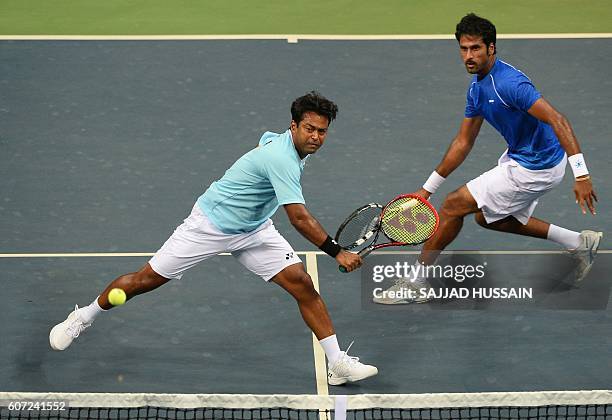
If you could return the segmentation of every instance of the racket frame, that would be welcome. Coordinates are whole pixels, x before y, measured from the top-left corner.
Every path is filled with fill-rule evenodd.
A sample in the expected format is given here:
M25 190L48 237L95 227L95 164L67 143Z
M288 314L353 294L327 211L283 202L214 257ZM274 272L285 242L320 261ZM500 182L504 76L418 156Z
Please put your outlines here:
M378 217L378 221L374 227L374 228L368 231L360 238L348 246L343 246L343 249L350 250L367 242L371 239L376 240L380 229L384 206L378 203L369 203L352 212L339 227L334 238L337 243L341 233L348 224L361 213L372 208L376 208L380 209L380 213Z
M377 227L377 231L371 245L358 252L361 257L365 257L375 250L393 246L411 246L418 245L428 240L437 230L439 226L439 215L431 203L421 196L414 194L404 194L397 196L388 202L384 207L381 213ZM382 221L384 218L386 212L393 203L404 198L410 198L415 199L424 204L431 210L436 220L434 228L429 236L421 241L417 242L398 242L387 236L382 228ZM381 232L390 242L375 244Z

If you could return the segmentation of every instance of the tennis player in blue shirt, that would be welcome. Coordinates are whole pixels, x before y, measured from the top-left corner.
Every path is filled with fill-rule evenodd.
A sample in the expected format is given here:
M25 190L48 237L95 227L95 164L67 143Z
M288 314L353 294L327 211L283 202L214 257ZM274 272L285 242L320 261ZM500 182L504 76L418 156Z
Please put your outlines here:
M361 266L361 257L346 251L336 244L306 208L300 181L306 159L323 145L331 122L335 119L338 108L334 103L313 91L292 102L290 128L282 134L264 132L257 147L244 155L229 168L221 179L213 183L196 202L191 213L144 267L137 272L118 277L89 305L82 308L75 307L66 320L54 326L49 335L51 348L64 351L98 315L112 308L107 295L115 287L124 290L128 299L156 288L173 279L180 279L185 271L206 259L224 252L230 252L241 264L264 280L275 282L295 298L304 321L317 337L328 359L328 383L334 385L358 381L377 374L376 367L364 364L340 349L332 323L323 300L316 290L300 259L287 241L275 228L270 218L280 206L284 207L293 226L310 241L351 271Z
M581 282L590 270L603 233L589 230L575 232L531 216L540 197L562 182L568 160L575 178L574 189L576 202L585 214L589 210L594 216L596 196L584 157L569 121L543 98L527 76L519 70L496 57L496 28L491 22L474 14L467 14L457 26L455 36L459 44L461 56L468 73L474 75L468 88L466 99L465 117L456 136L442 160L417 194L429 198L452 172L462 163L472 149L482 124L485 120L501 134L507 143L507 149L500 158L497 166L474 179L447 196L440 209L440 226L436 234L426 243L413 271L418 274L410 279L400 279L390 290L408 288L417 290L427 286L421 267L433 264L439 255L455 238L461 230L465 216L473 213L478 224L489 229L551 240L565 248L577 258L576 281ZM427 301L426 298L409 299L380 297L373 300L382 304L396 304Z

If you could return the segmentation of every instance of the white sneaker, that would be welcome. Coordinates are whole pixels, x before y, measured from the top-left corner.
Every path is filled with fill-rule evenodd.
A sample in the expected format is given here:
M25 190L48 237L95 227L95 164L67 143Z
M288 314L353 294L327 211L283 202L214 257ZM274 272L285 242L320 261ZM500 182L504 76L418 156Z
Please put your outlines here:
M578 260L576 271L576 283L581 283L587 275L592 267L603 233L589 230L583 230L580 235L581 244L574 250L569 251L571 255Z
M328 367L328 383L331 385L341 385L346 383L359 381L375 375L378 373L378 369L374 366L364 364L360 362L358 357L353 357L348 355L348 352L353 343L351 343L345 352L341 352L341 355L336 362Z
M395 284L386 290L381 292L381 296L377 297L373 297L373 302L379 304L391 305L417 303L424 303L433 299L421 295L421 289L431 289L426 280L411 281L408 277L399 277L394 280Z
M70 313L65 321L54 326L50 332L49 336L49 340L51 348L59 351L64 350L71 345L71 344L80 334L83 330L91 326L91 323L86 323L81 319L77 313L78 309L78 305L75 305L75 310Z

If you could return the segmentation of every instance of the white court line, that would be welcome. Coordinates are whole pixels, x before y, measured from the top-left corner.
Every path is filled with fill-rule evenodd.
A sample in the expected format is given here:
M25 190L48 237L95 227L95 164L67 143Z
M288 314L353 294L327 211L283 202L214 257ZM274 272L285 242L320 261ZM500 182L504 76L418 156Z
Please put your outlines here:
M285 40L289 43L297 43L301 40L344 41L385 41L408 40L454 40L454 34L421 34L375 35L340 35L318 34L244 34L242 35L0 35L0 40L46 41L50 40L85 41L175 41L202 40ZM529 34L498 34L497 39L589 39L612 38L612 33L533 33Z
M0 254L0 258L62 258L85 257L149 257L155 255L152 253L3 253L5 254Z
M29 253L8 253L0 254L0 258L62 258L85 257L150 257L154 255L154 253L148 252L140 252L138 253ZM296 254L306 255L309 251L300 251ZM227 252L218 254L224 256L229 256L232 254Z
M316 379L317 395L329 395L328 391L327 374L325 354L317 338L313 332L312 337L314 356ZM306 263L307 271L311 278L314 286L318 293L320 290L318 276L317 254L314 252L306 252Z
M0 253L0 258L63 258L86 257L151 257L155 253L147 252L149 253L142 252L138 253ZM565 254L567 251L557 250L465 250L459 250L455 251L443 251L442 255L548 255ZM376 251L372 254L385 255L418 255L422 251L417 250L413 251ZM326 255L323 251L295 251L300 255ZM598 254L612 254L612 250L598 250ZM232 255L229 253L222 253L218 255L227 256Z
M566 254L568 251L560 250L459 250L455 251L449 250L451 251L442 251L442 255L549 255ZM417 255L421 253L419 249L418 251L376 251L372 254L387 255L391 255L395 254L404 255ZM611 254L612 250L597 250L598 254Z

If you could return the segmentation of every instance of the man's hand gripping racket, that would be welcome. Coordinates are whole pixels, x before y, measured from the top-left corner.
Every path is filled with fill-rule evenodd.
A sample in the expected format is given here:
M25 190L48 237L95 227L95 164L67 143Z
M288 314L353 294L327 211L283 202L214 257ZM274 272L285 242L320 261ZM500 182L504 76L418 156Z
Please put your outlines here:
M371 203L361 207L353 212L340 226L334 238L337 243L345 249L353 252L357 251L358 255L364 258L375 250L391 246L417 245L426 241L436 232L439 224L439 217L434 207L423 197L413 194L407 194L396 197L383 207L377 203ZM342 272L348 271L341 265L338 269Z

